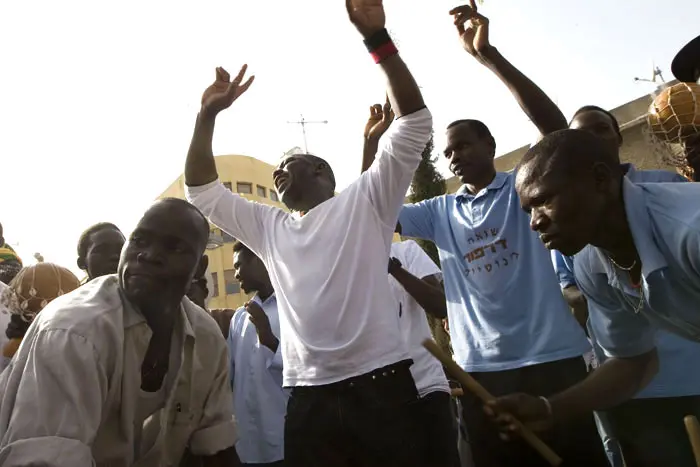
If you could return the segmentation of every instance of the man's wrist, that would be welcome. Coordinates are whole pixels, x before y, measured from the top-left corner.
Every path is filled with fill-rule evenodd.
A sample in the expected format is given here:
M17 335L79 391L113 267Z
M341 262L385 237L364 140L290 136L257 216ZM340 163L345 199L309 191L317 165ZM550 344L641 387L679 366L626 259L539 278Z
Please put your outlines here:
M275 335L270 331L265 331L259 335L259 339L261 344L269 348L273 353L277 351L279 345L279 341Z
M478 59L486 66L492 65L492 61L497 58L498 58L499 54L498 50L493 45L487 45L484 49L477 52Z

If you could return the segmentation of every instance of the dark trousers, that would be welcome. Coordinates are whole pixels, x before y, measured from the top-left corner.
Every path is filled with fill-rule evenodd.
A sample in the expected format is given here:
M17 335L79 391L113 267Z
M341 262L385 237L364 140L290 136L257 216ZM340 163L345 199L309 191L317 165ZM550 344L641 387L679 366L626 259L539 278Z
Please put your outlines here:
M428 467L459 467L460 463L457 442L457 432L450 394L440 391L435 391L424 396L417 401L414 406L416 419L421 428L423 441L423 461L421 465Z
M268 463L254 463L256 464L242 463L241 466L244 467L284 467L286 462L282 461L276 461L278 462Z
M497 427L486 415L483 410L483 402L467 391L462 398L464 417L475 467L549 467L548 463L521 438L504 441L500 439ZM496 397L518 392L547 397L566 389L584 379L587 375L586 365L582 358L573 358L510 370L491 372L480 372L471 374L474 378ZM592 414L557 426L538 435L564 460L562 467L610 467Z
M700 418L700 396L689 396L685 397L641 399L632 400L606 411L613 436L617 439L621 447L625 462L627 467L696 467L690 442L684 424L684 417L690 414Z
M409 360L375 370L366 374L328 385L293 388L288 402L285 426L285 466L293 467L422 467L420 456L422 452L420 430L411 406L418 401L418 394L409 369L412 362Z

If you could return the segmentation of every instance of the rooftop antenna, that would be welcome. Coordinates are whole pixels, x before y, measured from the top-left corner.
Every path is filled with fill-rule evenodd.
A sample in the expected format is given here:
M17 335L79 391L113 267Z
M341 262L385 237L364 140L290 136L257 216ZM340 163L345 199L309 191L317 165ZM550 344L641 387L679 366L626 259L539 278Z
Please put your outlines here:
M303 135L304 143L304 150L308 155L308 148L306 130L306 126L310 124L327 124L328 122L327 120L321 121L310 121L306 120L302 114L299 121L289 121L286 123L293 124L297 124L301 126Z

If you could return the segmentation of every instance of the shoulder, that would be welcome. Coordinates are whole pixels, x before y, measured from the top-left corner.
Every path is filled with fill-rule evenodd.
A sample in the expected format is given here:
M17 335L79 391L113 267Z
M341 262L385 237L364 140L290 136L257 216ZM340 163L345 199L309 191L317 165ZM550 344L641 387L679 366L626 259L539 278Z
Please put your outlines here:
M588 245L574 256L573 263L574 276L575 276L578 283L585 282L589 283L594 280L597 274L604 273L603 264L602 266L600 256L595 247ZM561 257L563 261L563 255Z
M36 317L36 328L41 331L62 330L67 330L80 335L91 341L100 341L107 335L123 328L123 306L116 274L93 280L66 295L57 298L50 303Z
M680 227L682 231L691 231L696 232L700 231L700 212L697 208L700 197L700 183L641 183L637 185L644 191L646 206L655 224L661 229L666 231Z
M677 173L664 170L636 170L632 172L628 172L627 176L632 182L639 183L664 183L685 182L689 182L686 178Z

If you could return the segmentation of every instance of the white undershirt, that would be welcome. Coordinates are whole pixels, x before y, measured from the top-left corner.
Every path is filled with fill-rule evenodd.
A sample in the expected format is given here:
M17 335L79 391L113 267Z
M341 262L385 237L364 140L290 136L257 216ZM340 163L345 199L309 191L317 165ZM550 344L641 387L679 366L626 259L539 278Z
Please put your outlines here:
M398 119L383 139L384 145L372 166L339 194L312 209L299 219L280 209L248 201L227 189L217 181L201 187L187 187L187 198L208 216L213 223L248 246L264 262L277 295L281 330L285 386L323 385L347 379L408 358L409 354L400 335L393 297L388 286L387 260L398 214L431 130L432 119L428 110L424 109Z
M400 315L399 319L400 327L414 363L410 368L417 388L421 397L435 391L451 392L441 363L426 350L422 344L424 340L432 338L425 311L396 279L390 277L391 288L397 302L396 311ZM414 240L408 240L392 244L390 254L401 262L403 268L413 275L421 279L441 273L440 270L431 259Z

